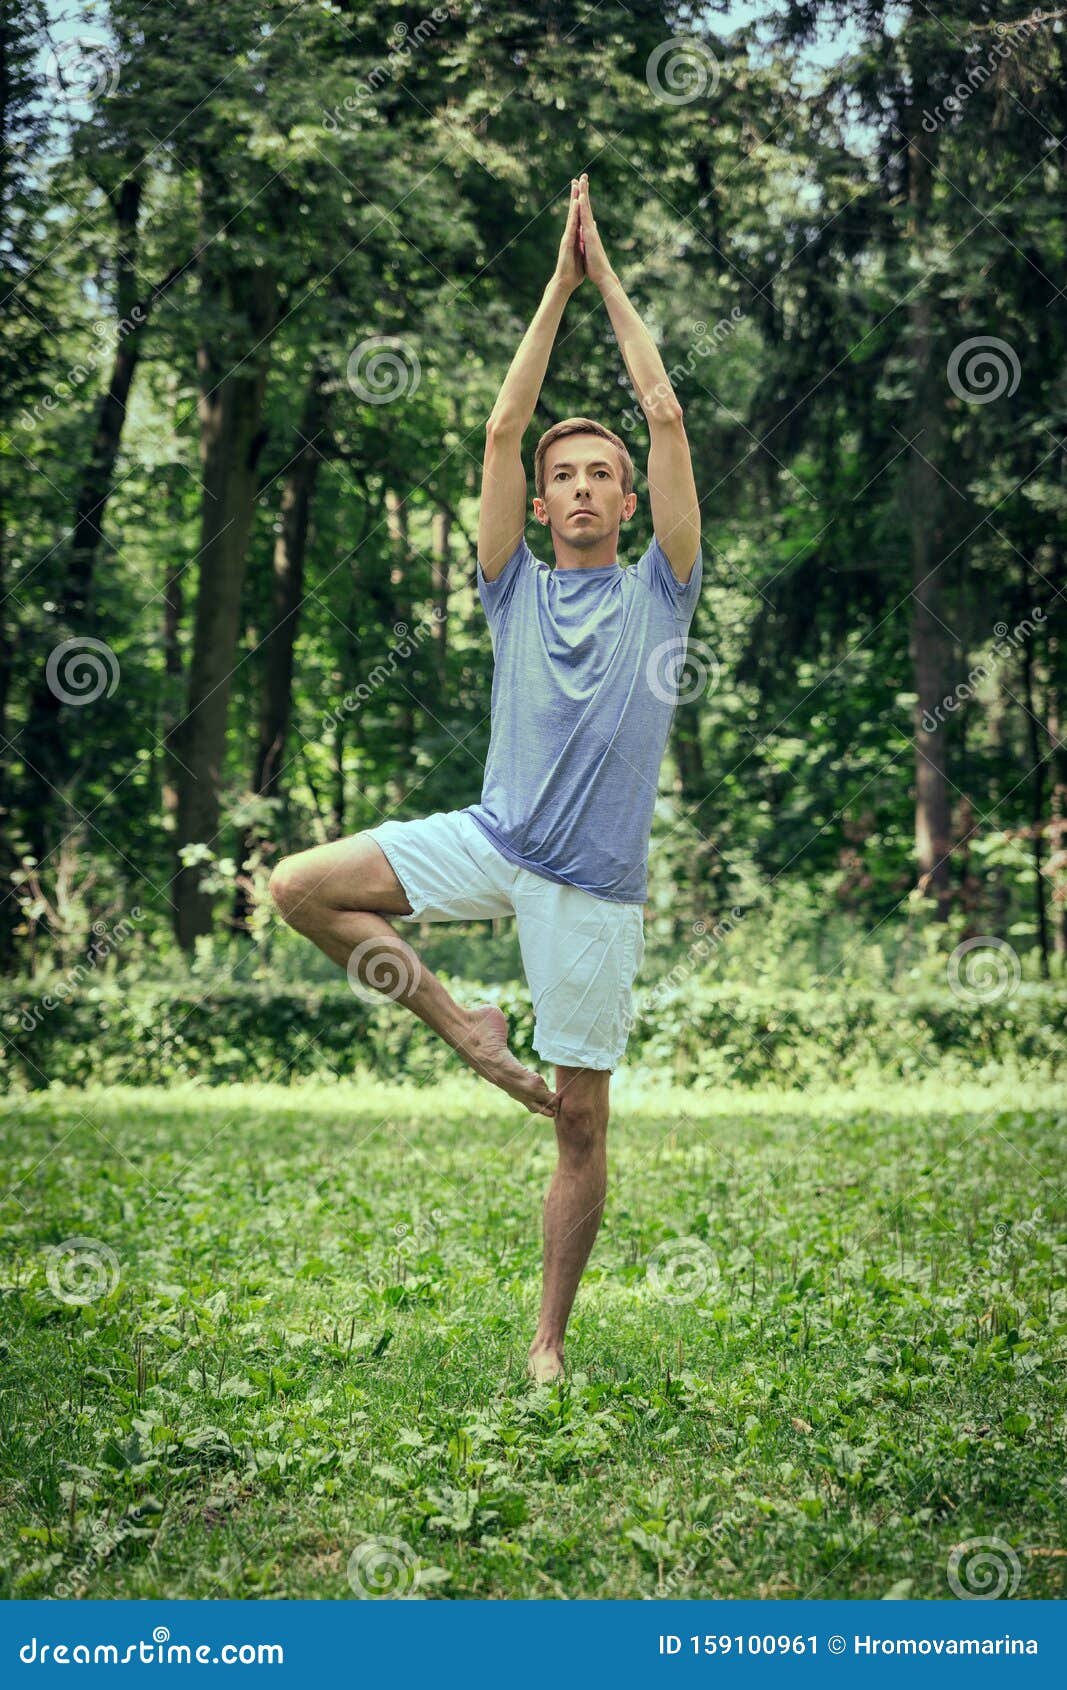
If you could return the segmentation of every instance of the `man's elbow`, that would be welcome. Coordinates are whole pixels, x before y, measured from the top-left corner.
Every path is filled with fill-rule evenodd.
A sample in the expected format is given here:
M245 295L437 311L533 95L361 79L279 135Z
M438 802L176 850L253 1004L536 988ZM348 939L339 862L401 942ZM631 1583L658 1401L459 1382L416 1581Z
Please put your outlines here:
M677 431L684 434L684 415L681 405L673 394L656 400L645 406L645 414L650 430Z
M524 431L520 420L513 412L502 410L492 412L486 423L486 442L519 439Z

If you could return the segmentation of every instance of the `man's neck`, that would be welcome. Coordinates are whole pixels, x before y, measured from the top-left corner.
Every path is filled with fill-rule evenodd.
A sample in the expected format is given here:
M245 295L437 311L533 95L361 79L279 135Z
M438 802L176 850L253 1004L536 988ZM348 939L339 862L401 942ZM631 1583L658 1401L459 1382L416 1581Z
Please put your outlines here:
M617 562L618 544L618 533L607 537L590 547L577 548L567 542L565 538L554 538L555 567L559 571L579 570L610 566Z

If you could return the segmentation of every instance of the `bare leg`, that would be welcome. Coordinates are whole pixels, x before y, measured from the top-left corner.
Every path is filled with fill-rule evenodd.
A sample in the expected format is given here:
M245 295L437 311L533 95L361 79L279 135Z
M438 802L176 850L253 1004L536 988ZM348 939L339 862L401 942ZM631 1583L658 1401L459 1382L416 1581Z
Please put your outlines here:
M543 1292L539 1324L528 1355L528 1375L541 1383L562 1374L565 1331L578 1286L600 1225L606 1192L606 1133L608 1121L610 1072L556 1065L556 1089L560 1100L556 1129L559 1158L544 1204Z
M284 920L309 938L372 997L376 992L403 1005L439 1034L468 1066L536 1113L555 1116L556 1098L540 1075L524 1067L507 1047L507 1020L499 1007L487 1005L468 1010L461 1007L380 912L409 915L412 909L392 868L377 842L358 836L287 857L274 869L269 887Z

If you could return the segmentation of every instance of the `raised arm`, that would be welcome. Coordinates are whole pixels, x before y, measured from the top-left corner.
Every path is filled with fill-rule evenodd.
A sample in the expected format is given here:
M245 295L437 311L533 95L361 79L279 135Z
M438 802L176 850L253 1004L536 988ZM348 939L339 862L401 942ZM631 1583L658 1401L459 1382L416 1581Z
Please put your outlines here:
M486 427L478 532L478 560L484 578L491 581L501 571L522 538L526 513L527 485L521 457L521 440L534 414L551 351L568 298L585 277L585 266L579 247L578 183L572 182L566 225L561 240L556 267L537 310L509 368Z
M582 175L579 189L581 228L587 273L602 294L625 364L649 426L650 448L647 472L653 531L678 581L688 582L700 547L700 513L688 442L683 423L683 413L656 346L607 259L591 209L587 175Z

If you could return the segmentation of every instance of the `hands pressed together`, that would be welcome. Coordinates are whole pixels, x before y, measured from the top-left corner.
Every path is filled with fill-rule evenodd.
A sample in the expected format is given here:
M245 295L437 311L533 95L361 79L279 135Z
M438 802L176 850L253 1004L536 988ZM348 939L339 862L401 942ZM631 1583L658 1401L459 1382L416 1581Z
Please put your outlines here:
M555 277L571 290L576 289L587 276L599 287L603 287L612 274L591 208L587 175L583 174L580 178L572 181L567 220L560 246Z

